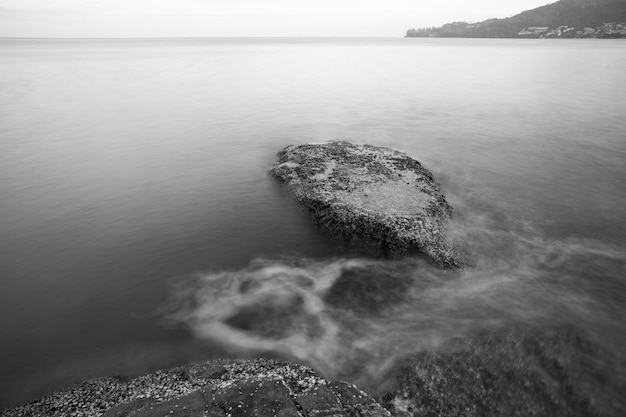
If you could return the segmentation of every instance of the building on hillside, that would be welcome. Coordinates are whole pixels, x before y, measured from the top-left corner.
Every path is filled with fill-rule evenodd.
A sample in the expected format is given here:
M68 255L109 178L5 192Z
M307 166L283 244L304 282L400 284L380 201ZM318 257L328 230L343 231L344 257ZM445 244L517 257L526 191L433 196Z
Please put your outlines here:
M549 27L530 27L526 28L523 28L518 34L518 36L533 37L537 37L544 36L548 33L549 29Z

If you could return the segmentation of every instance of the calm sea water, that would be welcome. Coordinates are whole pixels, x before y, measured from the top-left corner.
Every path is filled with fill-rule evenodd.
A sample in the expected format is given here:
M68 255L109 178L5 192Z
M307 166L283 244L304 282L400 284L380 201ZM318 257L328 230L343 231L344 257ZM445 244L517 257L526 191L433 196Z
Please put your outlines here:
M520 321L546 326L571 324L617 355L626 347L626 80L626 42L589 40L299 39L208 39L204 40L0 40L0 407L28 400L89 377L118 374L129 375L204 358L272 356L302 360L328 374L357 381L376 374L401 354L433 348L451 338ZM432 170L456 211L450 234L473 254L476 266L460 272L441 271L415 259L396 262L361 258L337 246L266 172L284 145L342 139L402 149Z

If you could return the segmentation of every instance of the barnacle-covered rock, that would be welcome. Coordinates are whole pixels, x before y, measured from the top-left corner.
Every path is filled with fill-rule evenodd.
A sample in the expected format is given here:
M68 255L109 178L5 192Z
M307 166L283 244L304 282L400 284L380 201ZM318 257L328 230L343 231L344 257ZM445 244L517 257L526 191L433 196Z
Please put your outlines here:
M452 213L452 209L441 192L431 173L416 160L399 151L370 145L358 145L343 141L332 141L327 143L288 146L278 153L279 161L272 168L270 172L281 181L287 183L297 198L311 213L314 219L342 241L384 256L396 257L411 253L420 253L435 264L445 267L459 267L462 263L446 242L444 228Z
M0 414L4 417L24 416L33 417L77 416L86 417L137 417L166 416L179 417L248 417L263 417L278 416L293 417L332 416L391 417L390 413L369 396L354 386L343 382L325 380L309 367L282 361L258 359L254 360L217 360L164 370L126 381L119 378L102 378L86 381L65 391L50 394L35 402L6 410Z

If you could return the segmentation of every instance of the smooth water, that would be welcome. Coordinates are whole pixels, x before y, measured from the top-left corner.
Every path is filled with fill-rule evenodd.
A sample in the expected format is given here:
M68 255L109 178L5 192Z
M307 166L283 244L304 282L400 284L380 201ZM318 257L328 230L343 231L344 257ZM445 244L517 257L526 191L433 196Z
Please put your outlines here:
M0 407L22 402L89 377L118 374L129 375L189 361L217 357L272 356L305 361L326 374L366 384L404 354L437 347L450 338L468 336L482 329L522 322L546 327L564 324L575 326L604 348L621 356L626 345L626 162L626 42L613 40L291 39L204 39L200 40L0 40ZM443 271L416 259L389 261L363 258L335 244L266 172L283 146L338 138L402 149L432 170L456 212L449 234L472 254L476 265L463 271Z

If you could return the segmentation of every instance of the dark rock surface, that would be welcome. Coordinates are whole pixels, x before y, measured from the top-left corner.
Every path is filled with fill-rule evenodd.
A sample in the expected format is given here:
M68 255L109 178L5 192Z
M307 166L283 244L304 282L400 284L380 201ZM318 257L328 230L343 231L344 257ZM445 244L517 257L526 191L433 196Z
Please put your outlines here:
M621 358L601 348L591 340L583 336L570 326L542 329L528 325L516 325L509 328L486 332L469 339L456 340L446 344L436 352L422 352L405 359L392 378L396 380L396 387L380 401L395 416L463 416L467 417L526 416L615 417L626 416L626 376L623 372L626 365L626 358Z
M461 262L445 241L444 227L453 210L435 182L431 173L418 162L404 153L387 148L368 145L357 145L342 141L319 144L289 146L278 153L279 161L272 168L270 172L281 181L287 183L302 205L308 209L316 221L341 240L372 253L395 257L411 253L420 253L437 265L447 267L460 267Z
M388 412L366 394L350 384L323 379L310 368L286 362L260 359L251 361L217 360L160 371L127 381L116 378L102 378L86 381L65 391L50 394L35 402L6 410L0 415L4 417L23 416L35 417L72 416L135 417L162 416L185 417L246 417L250 416L307 417L366 417L391 416Z

